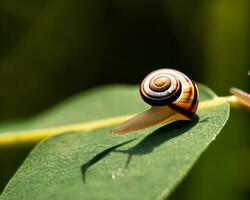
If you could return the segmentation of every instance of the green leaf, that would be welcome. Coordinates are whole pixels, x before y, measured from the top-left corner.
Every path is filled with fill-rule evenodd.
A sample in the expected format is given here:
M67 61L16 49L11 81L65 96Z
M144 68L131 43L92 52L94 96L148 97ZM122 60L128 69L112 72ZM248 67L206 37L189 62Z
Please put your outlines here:
M204 86L199 85L201 104L197 117L191 123L177 122L164 126L158 126L122 136L109 134L109 128L103 128L87 132L68 132L50 138L39 143L31 153L8 184L1 196L0 200L9 199L90 199L159 199L166 198L186 175L202 153L216 137L223 127L229 117L229 105L218 97L210 90ZM129 86L113 86L90 91L86 94L77 96L34 120L13 129L18 130L27 126L31 128L42 128L50 126L56 126L118 116L126 114L132 114L143 111L148 107L140 100L137 87Z

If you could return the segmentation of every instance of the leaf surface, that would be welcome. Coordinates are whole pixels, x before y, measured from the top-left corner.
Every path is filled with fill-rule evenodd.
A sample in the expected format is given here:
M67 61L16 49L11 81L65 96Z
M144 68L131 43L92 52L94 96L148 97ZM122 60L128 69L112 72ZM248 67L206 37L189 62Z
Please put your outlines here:
M177 122L164 126L158 126L122 136L108 134L110 128L103 128L87 132L68 132L55 136L43 141L36 146L11 180L1 195L0 199L80 199L162 199L168 196L185 176L202 153L216 137L223 127L229 117L229 105L225 102L219 100L214 93L204 86L199 85L200 97L203 104L199 110L195 119L190 123ZM140 100L137 87L131 86L110 86L93 90L84 95L80 94L64 103L38 117L34 120L14 127L13 131L29 127L28 129L50 127L74 123L84 122L127 114L132 114L143 111L149 107Z

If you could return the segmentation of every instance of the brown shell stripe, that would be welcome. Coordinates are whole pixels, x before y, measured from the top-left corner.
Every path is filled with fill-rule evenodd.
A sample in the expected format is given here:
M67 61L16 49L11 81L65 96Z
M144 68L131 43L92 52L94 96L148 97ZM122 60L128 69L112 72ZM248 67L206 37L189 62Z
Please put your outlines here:
M198 93L195 83L192 82L191 85L192 83L193 98L192 102L189 108L187 109L189 110L186 110L183 108L173 103L168 106L178 111L182 114L190 119L192 119L195 115L195 110L194 110L196 103L197 105L198 99Z

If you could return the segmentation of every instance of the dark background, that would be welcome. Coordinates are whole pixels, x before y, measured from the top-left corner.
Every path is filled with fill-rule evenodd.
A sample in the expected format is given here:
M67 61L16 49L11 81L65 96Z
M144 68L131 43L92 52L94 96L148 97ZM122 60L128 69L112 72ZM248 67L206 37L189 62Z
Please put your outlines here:
M218 95L228 95L230 86L236 86L248 91L250 81L245 72L250 69L249 48L249 0L191 0L187 1L171 0L148 1L136 0L109 0L105 1L91 0L34 0L0 0L0 120L4 123L10 120L30 117L50 107L75 93L103 84L119 83L138 84L148 72L161 67L171 67L181 70L196 81L204 83L213 89ZM233 110L226 126L219 137L209 148L185 180L172 196L173 199L245 199L250 198L250 154L249 113L241 110ZM0 170L5 171L1 167L0 159Z

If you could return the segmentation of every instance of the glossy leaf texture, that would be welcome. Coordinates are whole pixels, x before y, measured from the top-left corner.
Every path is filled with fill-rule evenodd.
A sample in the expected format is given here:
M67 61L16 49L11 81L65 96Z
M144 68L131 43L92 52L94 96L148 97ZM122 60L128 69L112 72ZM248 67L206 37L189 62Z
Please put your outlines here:
M66 132L40 142L32 151L6 187L0 197L1 200L22 199L28 200L33 199L138 199L163 199L169 196L176 187L183 179L200 156L221 131L229 116L229 105L225 102L217 100L217 96L205 86L199 85L200 97L203 107L199 109L196 118L191 122L175 122L168 125L155 127L120 136L120 135L109 135L109 127L86 132ZM137 87L117 85L102 87L71 98L57 107L26 123L13 127L12 131L16 130L49 127L99 119L137 113L150 107L140 100ZM6 126L5 130L11 129L11 126ZM207 107L204 102L210 101Z

